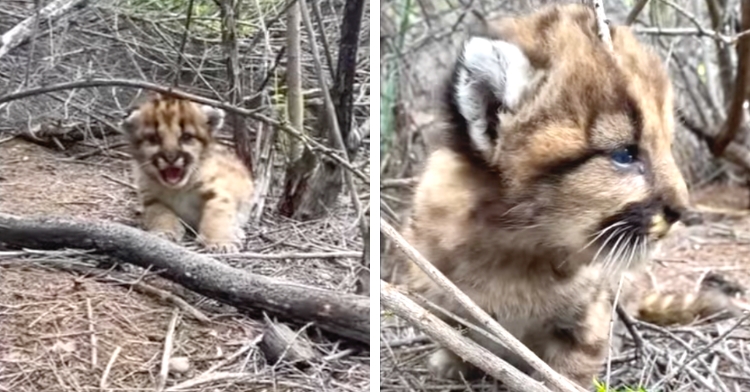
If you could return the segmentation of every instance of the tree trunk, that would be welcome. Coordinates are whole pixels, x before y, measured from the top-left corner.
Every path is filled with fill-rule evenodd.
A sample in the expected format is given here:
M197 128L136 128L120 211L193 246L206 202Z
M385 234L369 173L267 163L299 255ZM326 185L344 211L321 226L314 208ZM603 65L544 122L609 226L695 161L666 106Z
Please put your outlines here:
M359 139L349 137L352 128L353 110L353 86L356 69L356 63L361 23L364 10L364 0L346 0L341 28L341 36L336 75L332 91L332 97L337 115L337 121L343 141ZM293 215L296 219L305 220L316 219L321 217L334 207L342 188L343 181L341 168L333 162L324 160L317 165L309 181L304 193L294 211ZM347 145L347 152L350 162L354 160L358 145ZM335 142L329 139L329 143L335 147Z
M236 16L239 12L240 0L222 0L220 4L222 23L222 42L226 58L226 64L227 76L229 84L228 99L232 105L239 105L241 102L242 91L241 68L239 62L239 48L236 36ZM252 156L253 146L253 142L248 131L244 117L234 113L227 113L226 125L232 130L234 138L236 152L251 172L253 172L253 161Z
M301 20L299 4L295 2L287 12L287 65L286 70L288 119L291 126L304 133L304 103L302 94L301 77L300 46L300 24ZM284 216L291 217L300 201L300 197L306 192L310 172L317 163L316 157L302 143L287 137L288 152L286 173L283 193L278 205L279 213Z

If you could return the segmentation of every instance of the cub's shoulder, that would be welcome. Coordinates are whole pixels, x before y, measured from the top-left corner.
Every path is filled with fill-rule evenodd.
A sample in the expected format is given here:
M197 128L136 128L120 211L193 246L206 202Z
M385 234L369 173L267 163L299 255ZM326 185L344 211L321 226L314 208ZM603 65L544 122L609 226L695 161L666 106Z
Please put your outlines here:
M234 151L227 147L217 144L213 144L206 152L203 157L200 164L200 176L199 180L201 187L206 188L218 187L229 188L235 191L231 193L239 193L239 197L248 197L253 190L253 178L251 172Z

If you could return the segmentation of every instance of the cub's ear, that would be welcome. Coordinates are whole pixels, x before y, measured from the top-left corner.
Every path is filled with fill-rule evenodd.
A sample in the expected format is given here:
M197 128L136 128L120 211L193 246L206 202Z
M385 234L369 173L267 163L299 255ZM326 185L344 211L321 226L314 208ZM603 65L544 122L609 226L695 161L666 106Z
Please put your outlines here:
M141 122L141 111L138 109L133 109L127 113L125 118L121 121L120 126L120 131L127 136L132 136L139 126Z
M530 86L534 71L526 55L515 45L505 41L473 36L464 46L455 71L453 91L456 108L465 121L471 145L483 155L488 156L498 138L499 112L503 110L512 112L518 108L522 96Z
M201 108L203 112L206 116L208 125L211 132L215 132L220 129L223 125L224 121L225 113L222 109L212 107L204 104Z

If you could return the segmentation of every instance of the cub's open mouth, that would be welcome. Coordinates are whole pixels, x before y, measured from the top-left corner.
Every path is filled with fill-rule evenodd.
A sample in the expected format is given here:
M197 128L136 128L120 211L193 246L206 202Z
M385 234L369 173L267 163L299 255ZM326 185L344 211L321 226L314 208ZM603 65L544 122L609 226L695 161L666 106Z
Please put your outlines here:
M185 173L185 169L178 167L171 166L164 169L160 170L160 174L163 180L167 183L171 185L175 185L179 183L184 177Z

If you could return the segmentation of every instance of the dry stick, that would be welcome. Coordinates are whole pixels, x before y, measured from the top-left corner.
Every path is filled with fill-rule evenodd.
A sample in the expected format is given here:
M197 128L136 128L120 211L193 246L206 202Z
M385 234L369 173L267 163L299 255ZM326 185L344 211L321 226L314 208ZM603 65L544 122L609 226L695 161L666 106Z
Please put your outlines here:
M25 19L3 34L0 38L0 59L13 49L19 46L29 39L33 33L37 19L36 15ZM87 5L88 0L54 0L38 12L39 19L47 19L51 21L59 18L73 10Z
M184 311L203 324L211 324L211 319L183 299L172 293L164 290L162 290L142 282L136 282L132 284L133 289L140 292L154 296L166 302L172 303L175 307Z
M87 298L86 301L87 309L87 313L89 321L89 326L91 345L91 355L92 369L95 369L97 366L97 337L95 332L93 316L93 312L90 298Z
M175 78L173 84L174 87L178 87L181 75L182 75L182 63L184 56L183 54L189 32L190 26L192 20L193 6L194 0L189 0L187 10L187 15L185 25L185 30L182 37L180 46L178 52L178 56L175 62Z
M399 316L416 326L444 346L454 352L462 358L478 367L502 382L513 391L524 392L551 391L540 383L491 353L485 348L470 339L464 337L457 331L403 294L399 292L397 288L381 280L380 284L381 302L384 306L392 310Z
M613 51L613 47L609 27L609 21L606 16L604 10L603 4L603 0L594 0L593 3L596 18L598 33L599 38L603 41L609 51Z
M164 352L162 358L160 371L156 389L156 392L161 392L164 390L169 372L169 365L171 354L173 347L174 334L179 316L179 309L174 307L172 317L169 323L164 345Z
M122 348L121 346L117 346L111 356L103 373L102 378L100 382L100 389L105 390L107 389L107 379L110 372Z
M298 1L303 23L307 32L310 44L317 76L323 96L330 129L329 136L335 144L336 148L344 154L343 157L348 157L347 149L342 137L332 99L329 92L316 41L315 35L308 8L305 1ZM357 214L357 220L359 224L361 233L363 238L367 235L367 223L364 218L360 201L350 172L345 171L344 174L345 181L350 194L352 204Z
M319 152L327 156L355 175L366 184L369 184L369 178L350 164L345 157L341 155L341 151L334 150L318 142L312 138L288 125L279 122L256 112L259 110L249 110L175 89L148 82L124 79L87 79L63 83L11 93L0 97L0 108L3 103L38 95L64 90L83 88L120 86L145 89L215 107L220 108L226 111L249 117L284 131L294 138L306 144L311 150Z
M319 288L255 274L231 267L207 256L189 250L177 244L141 230L118 223L100 221L96 222L53 218L26 218L0 213L0 238L5 245L15 248L56 249L67 248L92 249L131 264L160 271L160 275L198 293L244 310L265 311L278 317L303 324L313 321L317 327L337 335L365 343L369 343L370 322L369 317L369 299L364 296Z
M310 259L317 258L321 259L340 258L358 258L362 256L362 252L350 251L341 251L339 252L322 252L300 253L289 253L269 254L246 252L248 253L235 253L215 254L211 254L212 257L223 258L227 257L251 259L264 259L268 260L277 259Z
M634 23L638 16L642 11L644 9L648 2L648 0L638 0L638 1L628 15L627 15L625 23L627 25L631 25Z
M727 336L745 322L750 317L750 313L741 318L731 327L725 332L715 339L700 349L696 351L689 357L678 367L669 373L662 379L658 383L653 386L653 390L659 390L660 387L677 375L684 369L694 360L720 342L727 338Z
M214 372L216 373L207 374L188 380L169 388L164 392L171 392L183 390L190 388L194 388L202 384L228 380L238 381L247 378L256 378L258 375L246 372Z
M398 233L389 223L381 219L381 231L423 271L448 294L454 298L484 327L499 338L506 347L524 360L538 372L542 379L561 391L583 391L583 389L575 385L569 380L555 371L499 324L483 310L476 305L470 298L451 282ZM381 290L381 299L383 294Z

